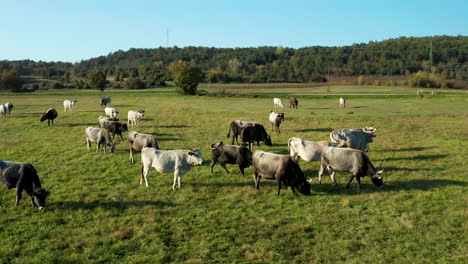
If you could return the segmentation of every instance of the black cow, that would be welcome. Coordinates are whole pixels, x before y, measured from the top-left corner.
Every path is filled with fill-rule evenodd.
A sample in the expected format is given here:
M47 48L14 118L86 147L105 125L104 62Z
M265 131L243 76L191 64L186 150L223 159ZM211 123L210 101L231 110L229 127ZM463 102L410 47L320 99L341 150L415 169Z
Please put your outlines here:
M121 122L115 121L107 121L109 122L104 122L103 127L104 128L110 133L112 133L112 139L114 139L116 134L120 136L121 140L122 141L123 141L122 132L128 132L128 127L126 123L122 124Z
M232 139L232 143L233 145L235 140L238 145L238 137L240 134L243 127L252 125L257 123L258 122L243 121L237 120L233 120L235 121L232 121L229 127L227 137L229 139L231 130L232 130L233 134Z
M102 107L106 106L111 103L111 99L108 95L108 97L104 97L101 99L101 103L100 106Z
M212 156L212 160L210 166L210 171L213 175L213 168L218 161L220 162L221 166L225 169L227 173L230 173L224 164L237 164L243 176L244 176L244 169L250 167L251 163L252 156L252 152L246 148L241 146L233 145L226 145L222 143L224 142L220 142L211 145Z
M260 151L255 151L252 158L252 162L254 169L254 176L255 186L258 190L261 177L262 178L276 180L278 189L277 195L279 196L282 182L285 186L289 186L294 194L296 189L304 195L310 195L310 185L307 181L299 165L288 155L282 155Z
M44 115L41 116L40 122L42 122L46 120L48 120L48 125L49 127L51 122L53 127L54 123L54 119L58 116L58 112L54 109L53 108L49 108Z
M262 124L257 123L253 123L255 124L250 124L243 127L240 134L241 138L241 144L245 146L246 145L248 145L248 149L251 150L254 143L256 141L258 146L260 145L259 142L262 141L268 146L272 146L271 138L270 137L267 133L265 129Z
M16 200L15 205L18 206L23 190L31 197L32 202L32 206L35 206L42 210L45 206L45 202L46 198L50 195L50 191L42 188L41 183L36 170L31 163L16 162L6 161L0 160L0 181L9 189L16 187Z

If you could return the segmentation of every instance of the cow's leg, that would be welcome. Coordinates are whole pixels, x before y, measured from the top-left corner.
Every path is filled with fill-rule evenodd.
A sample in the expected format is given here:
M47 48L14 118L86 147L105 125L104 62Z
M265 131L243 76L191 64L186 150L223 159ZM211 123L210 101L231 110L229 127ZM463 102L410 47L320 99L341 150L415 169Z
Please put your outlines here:
M146 187L148 187L148 184L147 177L149 173L150 168L151 168L150 166L146 166L142 165L142 169L141 172L142 172L140 181L140 185L144 183L143 182L145 183Z
M21 184L17 184L16 189L16 197L15 206L18 206L22 195L22 190L23 190L20 185Z
M330 168L329 171L328 170L331 179L332 179L334 185L338 185L337 184L335 177L336 171L334 170L333 169L331 175L330 172Z
M122 132L120 132L119 135L121 139L120 143L121 142L123 141Z
M130 156L129 161L132 163L134 163L133 152L133 150L131 146L130 148Z
M220 164L225 170L229 175L230 173L227 168L226 165L226 163L222 162L220 162Z
M325 169L326 168L322 165L321 165L319 170L318 175L319 184L321 184L321 180L323 173ZM308 181L311 182L312 178Z
M85 139L87 140L87 150L89 153L90 149L90 145L91 145L89 138Z
M360 187L361 181L360 180L360 176L358 176L360 175L356 176L357 186L357 191L360 191Z
M174 177L173 186L173 190L176 190L176 185L178 179L179 181L179 190L180 188L180 179L178 175L178 171L177 168L174 172Z
M281 186L281 179L280 181L279 177L276 177L277 187L277 196L281 195L280 194ZM291 188L293 189L292 185Z
M349 188L350 184L354 178L355 176L356 175L351 175L351 176L346 186L346 188Z
M32 207L38 207L38 205L36 203L34 199L34 196L31 196Z
M241 172L242 176L246 176L244 174L244 168L240 166L239 165L240 174Z
M100 147L100 142L97 142L97 145L96 152L98 152Z
M255 188L258 189L259 189L259 185L261 176L260 177L257 171L254 171L254 176Z
M210 164L210 173L213 174L213 168L217 162L217 159L213 159Z

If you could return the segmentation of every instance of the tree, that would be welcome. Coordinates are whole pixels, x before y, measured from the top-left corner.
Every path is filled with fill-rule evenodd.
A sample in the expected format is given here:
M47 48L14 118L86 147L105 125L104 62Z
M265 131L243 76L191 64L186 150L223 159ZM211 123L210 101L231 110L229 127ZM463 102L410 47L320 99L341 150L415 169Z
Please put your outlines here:
M145 84L140 78L136 77L135 78L129 77L123 84L124 88L129 89L141 89L145 88Z
M106 76L104 73L104 72L98 70L91 73L89 75L87 79L87 83L90 87L104 91L106 82Z
M22 88L23 83L21 79L17 73L13 71L12 72L8 72L1 75L0 76L0 90L6 90L17 91Z
M188 62L182 61L180 60L172 62L169 66L169 70L172 74L174 78L175 85L177 86L177 92L180 94L191 95L195 95L197 91L197 87L199 82L203 81L203 75L201 69L197 67L193 66Z

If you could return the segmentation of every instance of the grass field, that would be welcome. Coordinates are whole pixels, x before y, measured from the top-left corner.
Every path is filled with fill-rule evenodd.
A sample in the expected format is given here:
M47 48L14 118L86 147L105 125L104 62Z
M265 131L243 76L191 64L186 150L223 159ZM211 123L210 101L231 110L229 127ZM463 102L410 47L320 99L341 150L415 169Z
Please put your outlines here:
M400 97L368 98L364 96L349 99L347 109L339 109L337 100L299 96L299 110L284 109L286 118L280 135L272 134L273 147L254 145L254 149L287 154L287 139L294 136L309 140L327 140L331 129L377 127L377 135L368 154L375 166L383 162L385 188L381 190L374 186L368 178L362 180L361 192L357 192L354 181L349 190L344 187L348 173L337 173L338 187L333 186L328 176L320 186L317 180L318 163L300 163L307 177L313 177L312 196L294 195L289 189L276 196L275 182L262 180L260 190L254 189L251 167L246 170L246 176L236 175L237 167L228 164L229 175L217 164L214 175L209 174L210 144L221 141L230 142L226 137L229 122L236 119L262 122L269 131L268 116L273 107L271 98L210 97L204 96L187 97L175 95L170 88L138 91L42 91L31 94L0 94L0 104L9 101L15 105L12 115L0 121L0 159L30 162L35 166L45 187L54 186L44 211L30 207L30 198L24 193L19 207L14 206L15 191L0 187L0 263L340 263L466 263L468 256L467 231L468 119L468 96ZM89 126L98 126L97 118L105 113L98 103L104 94L112 97L112 106L119 110L124 121L128 110L146 109L143 124L136 131L155 135L162 149L201 147L205 163L196 167L183 177L181 190L172 191L172 174L159 174L152 169L148 178L149 188L139 186L140 154L136 156L136 163L130 165L127 144L118 140L115 154L86 152L84 129ZM59 115L53 128L39 122L39 115L49 107L57 108ZM73 113L63 113L63 99L79 100ZM374 93L375 87L359 89L362 93ZM285 94L304 93L302 89L290 89Z

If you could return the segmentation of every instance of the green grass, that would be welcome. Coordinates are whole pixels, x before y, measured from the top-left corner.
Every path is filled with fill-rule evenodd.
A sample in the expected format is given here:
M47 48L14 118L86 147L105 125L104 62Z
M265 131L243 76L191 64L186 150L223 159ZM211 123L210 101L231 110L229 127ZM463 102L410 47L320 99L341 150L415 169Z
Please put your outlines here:
M210 144L220 141L229 142L226 138L229 122L236 119L259 121L269 130L268 116L273 107L271 98L201 97L176 96L169 88L137 91L109 90L102 94L112 96L113 105L125 120L127 110L145 108L144 124L136 131L154 134L162 149L201 147L205 163L193 168L182 180L182 190L172 191L173 174L159 174L152 169L148 178L149 188L139 186L140 154L136 155L136 164L129 164L127 144L118 140L115 154L86 152L84 129L89 126L97 126L97 118L105 112L98 106L102 93L95 91L43 91L32 94L1 94L1 103L9 101L15 105L12 116L0 121L0 159L33 162L45 187L55 186L43 212L31 207L29 197L24 194L19 207L14 206L15 191L0 187L0 263L11 263L280 263L466 263L467 255L466 177L468 173L468 96L423 98L409 97L367 98L363 96L348 100L348 107L340 110L337 99L300 98L299 110L284 109L286 118L280 135L272 134L273 147L262 146L253 148L287 154L287 139L294 136L310 140L327 140L331 129L377 126L377 135L368 154L376 166L383 162L386 187L381 191L367 178L363 179L360 193L356 191L355 181L348 190L344 186L349 174L337 173L338 187L333 186L327 177L321 186L317 182L318 163L300 163L307 177L314 177L311 196L294 195L289 189L276 196L275 182L263 180L259 191L253 188L252 168L247 168L245 177L236 174L236 166L228 165L230 176L217 164L214 175L209 174ZM49 107L54 107L60 112L53 128L39 122L39 115ZM63 99L78 98L74 113L63 113Z

